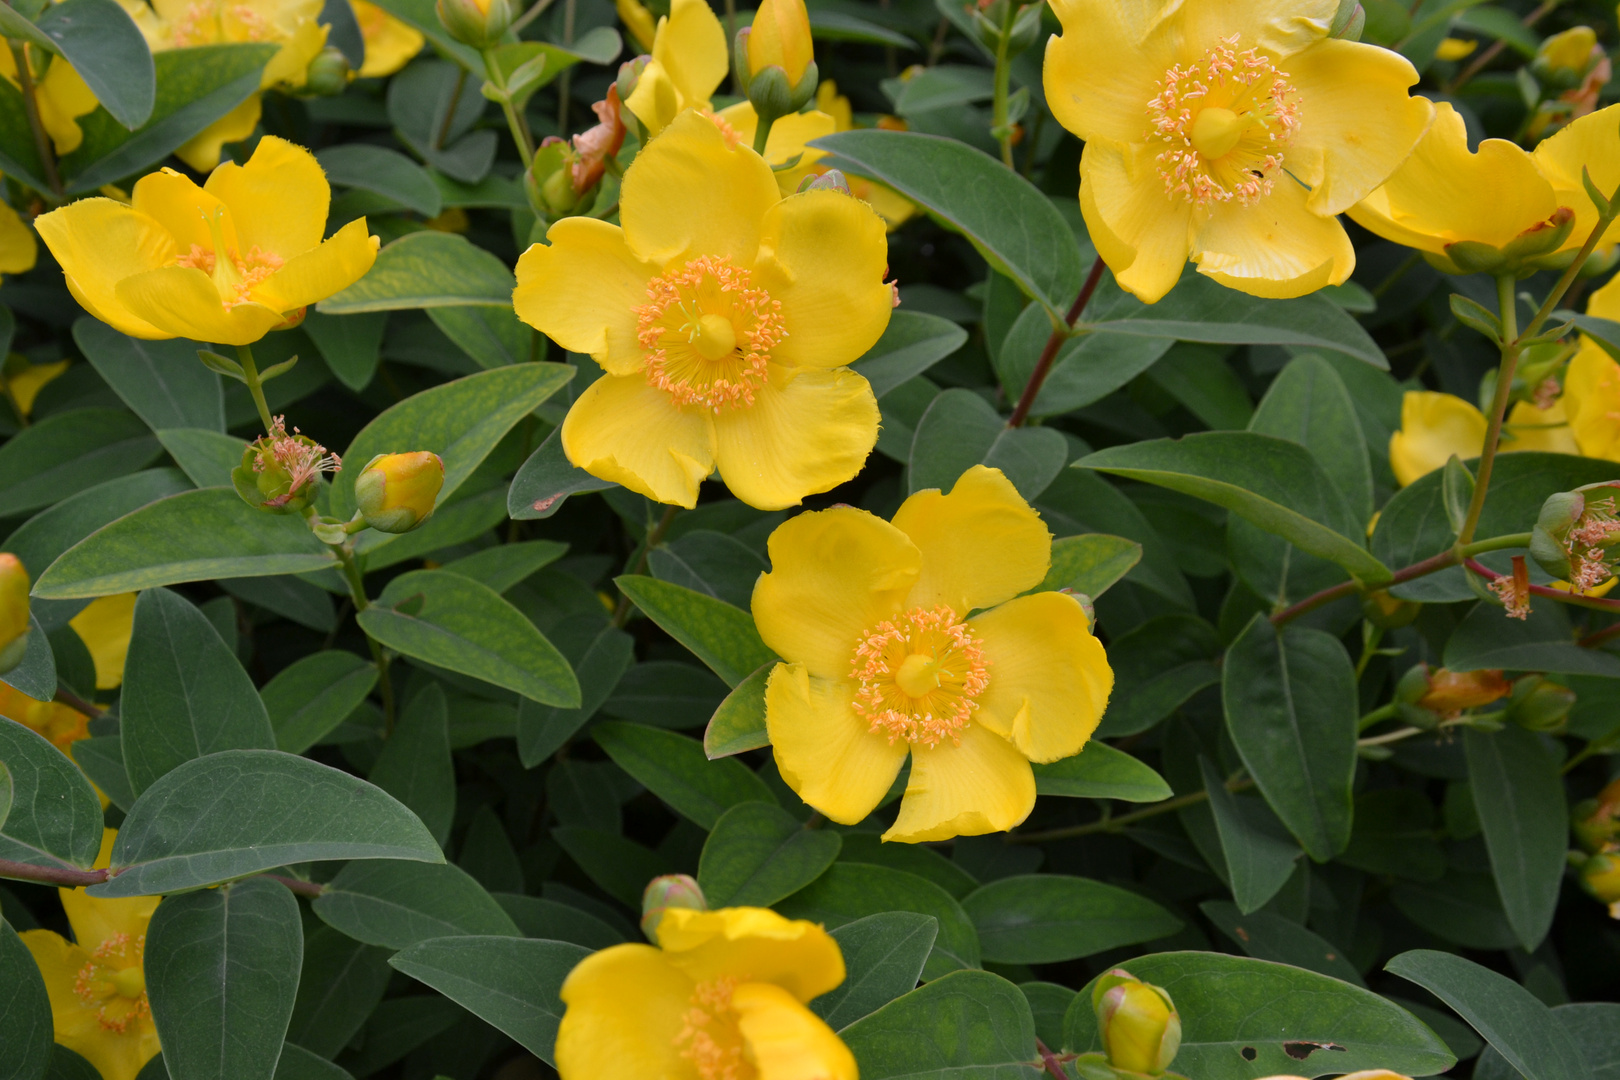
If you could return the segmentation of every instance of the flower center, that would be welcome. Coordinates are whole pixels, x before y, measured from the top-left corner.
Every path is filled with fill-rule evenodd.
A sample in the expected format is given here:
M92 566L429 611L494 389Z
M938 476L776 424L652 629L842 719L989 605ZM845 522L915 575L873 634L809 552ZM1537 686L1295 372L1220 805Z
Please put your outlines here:
M125 1033L132 1023L150 1014L142 965L144 950L144 935L132 938L126 934L117 934L103 942L91 954L91 958L76 975L73 990L83 1006L94 1011L101 1028L119 1034Z
M874 626L856 647L851 675L860 684L852 707L869 722L871 732L886 735L891 744L899 739L932 748L948 737L956 746L977 705L976 699L988 684L987 661L974 634L949 607L939 606L932 609L916 608Z
M226 246L223 234L223 209L207 217L212 239L212 251L193 243L188 252L177 259L177 265L201 270L211 276L223 304L228 309L251 299L251 291L254 286L267 278L284 264L284 260L274 254L264 252L255 244L245 256ZM218 257L223 252L226 258Z
M1238 35L1233 35L1191 64L1170 68L1147 107L1151 140L1164 146L1157 157L1168 195L1183 197L1197 206L1234 200L1249 206L1270 193L1283 166L1283 150L1291 141L1300 121L1294 89L1271 62L1255 49L1237 51Z
M742 979L728 976L698 984L683 1017L683 1027L676 1037L675 1045L681 1057L691 1062L700 1080L757 1080L758 1070L746 1055L746 1050L738 1025L738 1016L731 1004L732 994Z
M647 353L646 376L648 383L668 393L676 403L714 409L752 405L757 390L766 382L770 352L787 334L780 315L780 303L753 284L752 274L721 257L702 256L651 281L648 287L649 303L635 309L638 319L638 339Z

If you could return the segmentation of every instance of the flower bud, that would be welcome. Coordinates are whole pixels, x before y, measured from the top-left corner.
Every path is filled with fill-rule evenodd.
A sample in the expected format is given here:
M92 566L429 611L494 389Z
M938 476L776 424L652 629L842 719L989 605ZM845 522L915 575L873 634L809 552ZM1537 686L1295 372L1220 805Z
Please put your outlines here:
M1108 1062L1117 1069L1154 1076L1164 1073L1176 1056L1181 1042L1181 1027L1178 1015L1168 994L1160 988L1141 982L1122 969L1116 969L1099 978L1093 988L1092 1001Z
M1363 616L1372 624L1383 629L1392 629L1406 626L1413 622L1421 612L1422 604L1394 597L1387 590L1381 589L1366 593L1362 599Z
M0 552L0 674L12 670L22 661L27 649L29 626L29 601L30 579L22 563L15 555Z
M1541 43L1531 64L1531 72L1541 81L1555 85L1561 89L1574 86L1601 55L1594 30L1586 26L1577 26L1547 38Z
M1464 672L1454 672L1441 667L1428 675L1428 690L1416 701L1419 706L1443 716L1457 715L1466 709L1484 706L1509 695L1514 687L1500 670L1480 670Z
M1583 850L1594 853L1620 843L1620 778L1608 784L1596 798L1585 800L1575 806L1572 812L1573 830Z
M687 908L702 911L707 909L706 900L698 883L690 876L683 874L672 874L657 877L650 882L643 893L643 913L639 925L649 940L656 941L656 931L665 911L671 908Z
M328 45L309 64L306 71L305 92L319 96L336 96L344 92L354 75L346 57L339 49Z
M355 501L367 525L382 532L403 533L414 529L431 515L444 480L443 462L436 453L422 451L411 453L378 455L369 462L355 482Z
M1514 683L1507 711L1507 718L1527 730L1549 732L1557 732L1562 730L1576 701L1576 693L1571 689L1537 675L1526 675Z
M1366 14L1361 4L1355 0L1340 0L1339 6L1329 30L1329 37L1355 42L1360 40L1366 21Z
M460 42L479 49L496 43L506 31L513 19L512 0L437 0L436 8L439 19L449 33Z
M1620 918L1620 852L1611 851L1592 855L1584 860L1579 869L1581 885L1591 895L1602 903L1609 905L1611 916Z
M790 85L796 86L803 78L807 68L813 61L813 48L809 18L803 0L763 0L754 18L747 44L748 74L751 79L766 68L773 65L782 69Z

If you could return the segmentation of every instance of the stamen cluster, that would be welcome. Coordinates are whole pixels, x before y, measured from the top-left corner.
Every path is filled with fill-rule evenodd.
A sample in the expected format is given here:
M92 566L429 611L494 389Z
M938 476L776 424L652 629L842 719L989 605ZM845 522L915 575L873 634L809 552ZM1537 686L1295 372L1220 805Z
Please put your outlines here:
M771 351L787 336L779 302L754 283L752 273L726 258L706 255L696 258L648 283L649 303L636 308L639 342L647 352L645 374L649 384L668 393L678 404L699 406L717 412L723 409L750 406L767 379ZM734 334L735 346L718 358L709 359L697 349L706 316L723 318Z
M879 622L856 646L851 675L859 684L852 708L868 722L871 733L886 735L891 745L898 739L932 748L947 738L956 746L979 704L975 700L988 685L988 662L972 630L959 620L951 608L941 605L932 609L914 608L896 619ZM900 681L907 662L917 658L927 667L932 685L925 693L914 693L916 686L903 687Z
M327 451L324 446L305 436L295 426L293 435L287 435L283 416L273 417L272 430L255 444L259 451L253 459L253 471L262 473L272 466L287 475L289 487L286 492L267 501L265 506L276 508L284 505L299 494L302 488L321 473L334 472L341 468L341 457Z
M134 937L120 932L99 944L74 979L73 992L85 1007L93 1009L102 1028L117 1034L124 1034L135 1021L150 1014L150 1006L144 990L132 998L121 993L117 981L122 972L142 967L144 948L144 935ZM108 1006L117 1004L121 1007L111 1011Z
M681 1057L691 1062L701 1080L753 1080L757 1072L745 1057L741 1036L737 1026L738 1016L731 1004L732 994L742 980L734 976L726 976L697 984L683 1019L683 1029L676 1035L675 1044Z

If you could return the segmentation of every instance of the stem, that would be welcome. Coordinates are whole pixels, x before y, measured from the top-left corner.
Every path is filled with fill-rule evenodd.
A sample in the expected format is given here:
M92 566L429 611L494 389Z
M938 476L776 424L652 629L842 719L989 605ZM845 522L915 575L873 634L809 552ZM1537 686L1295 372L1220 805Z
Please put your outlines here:
M1069 335L1099 284L1105 265L1100 255L1094 262L1074 303L1068 311L1064 325L1053 330L1007 423L1008 428L1019 427L1025 422L1063 342Z
M992 127L1000 147L1002 163L1010 170L1015 168L1012 153L1012 134L1008 120L1008 100L1010 88L1010 62L1008 54L1011 24L1015 6L1008 4L999 39L995 58Z
M558 112L558 131L563 132L567 131L571 94L571 84L572 68L563 71L558 82L559 105ZM565 0L563 36L564 46L572 46L574 41L577 6L577 0Z
M32 77L26 43L9 41L24 102L25 109L45 178L55 196L60 198L64 191L58 171L53 145L46 131L38 108L37 89Z
M443 149L449 135L459 104L460 97L464 90L468 74L466 69L458 66L457 80L451 94L444 118L434 143L436 149Z
M1161 802L1137 811L1081 825L1057 828L1033 833L1007 834L1008 843L1035 843L1101 833L1120 832L1124 826L1201 803L1209 798L1207 791L1199 791ZM1227 781L1226 788L1232 792L1241 791L1253 786L1254 780Z
M244 374L244 380L254 401L262 423L267 434L272 430L274 423L264 395L261 381L252 354L250 345L237 346L238 357Z
M1355 669L1355 676L1358 681L1363 677L1372 657L1376 654L1384 633L1384 628L1364 623L1363 647Z
M1392 732L1381 735L1361 738L1357 740L1357 747L1368 747L1382 745L1400 741L1415 735L1423 733L1423 729L1410 726Z
M1620 635L1620 623L1616 623L1602 630L1597 631L1578 640L1577 644L1582 647L1587 648L1595 647L1615 638Z
M666 509L660 520L646 536L633 559L633 568L629 572L635 574L642 574L647 567L651 550L659 544L667 534L681 507L670 504ZM628 621L631 609L629 597L621 594L612 618L612 625L617 628L622 628Z
M313 898L321 896L324 892L324 887L318 883L282 875L265 873L258 876L280 883L296 895L301 895Z
M1357 725L1358 732L1363 731L1385 720L1392 719L1399 715L1399 707L1397 703L1391 702L1372 711L1360 718Z
M1036 1044L1043 1066L1054 1080L1070 1080L1053 1053L1043 1041L1037 1039Z
M761 112L757 117L757 122L753 145L754 151L763 157L776 117Z
M1445 90L1448 94L1455 94L1460 88L1483 70L1503 49L1506 41L1499 39L1486 48ZM1542 4L1522 18L1521 23L1526 27L1530 27L1557 7L1561 0L1545 0Z
M1458 543L1463 546L1471 542L1481 514L1488 490L1507 406L1511 396L1513 377L1520 351L1513 277L1507 273L1497 278L1499 316L1502 326L1501 358L1488 429L1478 466L1474 488L1463 526L1458 535Z
M736 0L725 0L725 20L727 51L729 57L733 49L737 33L737 21ZM734 69L731 73L731 86L732 94L740 97L747 95L742 80L742 74Z
M105 710L79 697L60 683L53 699L93 719L98 718L104 714Z
M521 31L535 19L550 7L554 0L539 0L534 4L521 16L513 22L509 28L514 35L521 35Z
M42 867L24 863L0 859L0 878L31 881L71 888L98 884L107 880L113 875L106 869L83 871L71 868Z
M389 669L389 660L381 646L368 632L365 636L379 674L379 691L383 703L385 719L385 735L391 734L395 722L396 710ZM369 607L370 602L366 595L362 575L354 558L351 544L346 543L341 545L329 545L340 560L357 616Z
M496 61L494 49L485 49L483 55L487 77L501 95L501 106L525 170L529 168L534 155L533 138L525 119L515 106L508 93L505 77Z

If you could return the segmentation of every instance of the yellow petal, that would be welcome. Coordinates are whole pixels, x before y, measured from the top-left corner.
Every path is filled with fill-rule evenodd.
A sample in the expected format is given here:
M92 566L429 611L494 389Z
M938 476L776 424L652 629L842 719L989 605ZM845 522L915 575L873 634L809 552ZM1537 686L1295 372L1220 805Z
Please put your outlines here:
M1614 320L1620 320L1620 277L1611 277L1607 283L1590 294L1587 303L1587 314Z
M919 574L921 555L906 534L877 516L853 507L842 506L798 515L781 524L769 537L768 548L772 569L757 580L750 605L760 636L777 654L804 667L818 678L836 679L848 676L858 641L879 622L895 617Z
M575 402L564 420L561 436L565 451L571 463L602 479L613 481L656 501L693 508L700 483L714 468L714 436L711 422L701 409L677 407L665 392L650 386L640 374L628 376L604 375L585 390Z
M201 270L183 266L171 266L134 275L117 283L116 294L126 307L151 324L172 335L199 341L230 345L252 344L285 320L280 311L252 302L239 303L227 310L212 279Z
M33 404L40 390L50 382L64 373L69 366L69 361L64 360L46 364L30 364L21 371L4 380L5 387L17 409L26 417L31 415Z
M803 1004L843 983L845 965L837 942L818 924L804 920L790 920L764 907L736 907L705 911L686 908L670 908L658 924L656 933L666 960L698 983L730 976L779 987Z
M1404 487L1424 475L1443 466L1453 454L1465 461L1478 456L1482 451L1488 423L1481 412L1469 402L1449 394L1426 391L1409 391L1403 396L1401 429L1391 435L1389 450L1391 467L1399 484Z
M69 625L84 643L95 664L97 690L113 689L121 685L131 636L137 592L130 592L97 598L70 620Z
M8 204L0 203L0 273L19 274L32 269L37 259L37 242L33 233L16 212Z
M1337 0L1243 0L1239 3L1211 1L1179 3L1169 19L1180 31L1182 58L1201 56L1203 52L1237 34L1239 50L1257 45L1272 55L1287 57L1325 38L1338 8Z
M1153 153L1142 146L1115 145L1098 139L1086 143L1081 160L1080 204L1089 236L1121 287L1148 304L1161 299L1178 281L1191 251L1191 203L1167 199Z
M421 51L425 44L425 37L419 30L392 16L367 0L349 0L362 33L365 49L364 61L357 75L363 78L385 77L396 72Z
M650 137L659 135L683 109L679 93L663 66L652 60L646 65L633 91L622 103L641 123Z
M852 708L855 686L849 679L827 680L811 677L802 664L778 664L773 669L767 685L767 729L776 763L784 781L806 802L834 822L853 826L877 807L892 785L910 748L904 741L890 744L884 736L874 734Z
M731 996L731 1006L739 1015L738 1025L748 1050L748 1057L757 1065L760 1080L857 1080L858 1070L852 1053L828 1025L784 990L772 984L752 982L738 986Z
M131 192L131 208L157 221L168 231L180 253L185 255L194 245L211 252L214 244L210 221L218 216L224 241L229 247L240 249L241 245L233 216L221 201L177 171L165 168L137 180Z
M83 135L76 119L95 111L98 101L75 69L62 58L53 58L44 78L37 85L37 99L42 123L51 136L57 156L69 154L82 145Z
M259 123L262 111L260 95L255 93L176 150L175 155L195 171L206 173L219 165L224 143L237 143L251 136Z
M1050 567L1051 535L1038 515L999 470L980 465L963 472L948 495L932 488L910 495L892 519L895 526L911 538L921 552L921 573L905 603L906 608L945 605L962 618L971 610L1001 603L1039 584Z
M133 939L145 934L152 914L159 901L159 897L141 897L121 899L106 899L90 896L82 889L57 889L78 945L90 950L121 933Z
M1346 232L1335 218L1317 216L1306 207L1308 193L1285 173L1277 178L1273 192L1249 207L1232 202L1209 208L1208 217L1194 239L1192 258L1201 272L1228 287L1265 298L1291 298L1306 295L1324 286L1342 284L1355 268L1355 254Z
M1597 213L1583 186L1581 169L1586 168L1599 190L1612 193L1620 183L1620 106L1610 106L1575 120L1537 145L1532 155L1538 168L1552 185L1557 203L1575 210L1575 220L1564 250L1579 250L1597 224ZM1612 242L1618 233L1612 225L1605 234L1604 242Z
M313 13L298 22L282 48L267 64L261 76L261 88L268 89L282 83L291 88L304 86L308 65L324 49L329 27L315 22L321 7L313 6Z
M647 283L659 271L630 252L620 227L590 217L565 217L549 227L546 245L534 244L518 258L513 301L518 317L572 352L588 354L612 375L629 375L643 369L646 355L637 338L637 307L648 302Z
M644 52L650 52L654 44L656 28L653 16L647 8L636 0L616 0L616 9L622 22L637 46Z
M330 204L330 187L319 164L309 150L272 135L261 139L245 166L226 161L209 176L204 189L229 207L236 224L241 252L245 257L254 247L288 261L322 243Z
M1566 373L1564 399L1570 412L1572 431L1582 455L1620 462L1620 366L1599 346L1588 340L1583 342ZM1595 293L1587 310L1595 311L1597 298Z
M50 931L32 930L19 935L40 969L51 1005L55 1041L86 1058L104 1080L134 1080L144 1065L159 1052L159 1041L150 1017L136 1018L122 1034L101 1026L96 1008L87 1007L73 991L77 975L91 959L89 952Z
M884 280L889 258L884 220L866 203L833 190L814 190L787 197L767 211L762 228L758 269L759 281L779 304L787 336L773 351L772 358L787 365L830 368L854 363L873 346L887 327L893 310L893 290Z
M1303 120L1286 154L1286 170L1310 188L1308 209L1323 216L1341 213L1381 184L1410 155L1429 123L1433 108L1426 98L1409 96L1408 90L1420 77L1410 62L1396 51L1357 42L1323 39L1287 59L1281 67L1298 94Z
M1566 414L1564 399L1556 399L1544 410L1531 402L1522 401L1515 404L1507 418L1500 447L1500 452L1536 451L1554 453L1579 454L1580 450Z
M92 315L126 334L148 339L174 336L130 311L114 290L121 279L173 262L179 253L168 231L156 220L108 197L77 201L35 219L36 229L62 268L72 294Z
M668 74L681 98L681 109L705 106L728 72L730 57L724 28L706 0L672 0L670 14L658 27L652 55Z
M824 151L806 146L810 141L840 130L834 117L824 112L814 111L789 114L776 121L770 131L763 156L775 171L779 189L784 196L795 194L804 178L819 171L814 165L827 155ZM757 114L746 99L722 110L716 115L735 131L742 145L752 146L757 130Z
M912 768L896 822L883 836L883 840L913 843L1009 830L1023 821L1034 807L1036 793L1031 763L1012 743L979 724L971 723L961 732L960 746L947 740L932 749L920 745L913 747Z
M639 257L660 266L706 254L725 257L746 268L753 265L759 249L761 225L767 211L781 199L774 176L765 161L747 147L732 148L713 122L694 111L681 114L639 154L623 181L620 216L627 244Z
M1105 652L1091 631L1086 613L1072 596L1056 592L1043 592L1011 600L978 616L967 623L979 637L989 669L989 684L978 699L980 723L992 727L1032 761L1049 762L1078 754L1102 717L1115 680Z
M251 290L254 300L274 310L288 312L318 302L348 287L366 274L374 263L380 240L370 234L364 217L347 223L330 238L311 249L295 256Z
M1171 36L1162 30L1151 31L1144 14L1148 6L1107 0L1058 0L1051 5L1062 26L1062 34L1048 39L1042 80L1047 100L1057 121L1089 144L1098 138L1122 144L1142 141L1148 131L1147 104L1157 93L1165 73L1176 61Z
M855 478L875 445L880 411L866 378L850 370L786 369L771 364L769 382L760 388L752 406L722 410L714 415L715 459L722 479L735 496L757 509L776 510L799 504L806 496L826 491Z
M643 944L619 944L594 953L578 963L565 981L559 994L567 1007L558 1029L555 1050L557 1070L565 1080L646 1080L653 1077L688 1077L690 1066L679 1057L676 1044L694 988L692 979L668 962L658 948Z

